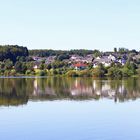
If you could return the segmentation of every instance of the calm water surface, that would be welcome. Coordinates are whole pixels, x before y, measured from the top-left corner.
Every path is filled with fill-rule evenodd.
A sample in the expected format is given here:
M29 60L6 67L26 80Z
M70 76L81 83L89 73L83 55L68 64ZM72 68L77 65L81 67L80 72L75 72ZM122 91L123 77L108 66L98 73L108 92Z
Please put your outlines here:
M113 80L107 79L102 80L90 78L0 78L0 140L69 140L140 140L140 130L139 132L140 124L140 79L133 78L121 80Z

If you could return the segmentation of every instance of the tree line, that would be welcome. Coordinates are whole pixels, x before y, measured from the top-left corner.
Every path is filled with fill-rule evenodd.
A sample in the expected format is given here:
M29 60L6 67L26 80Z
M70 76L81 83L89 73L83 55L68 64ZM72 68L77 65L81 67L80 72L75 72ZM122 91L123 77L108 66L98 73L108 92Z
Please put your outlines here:
M14 64L17 60L17 57L21 57L22 56L27 57L29 54L27 47L20 46L16 45L0 45L0 61L5 61L3 60L10 59Z
M31 56L46 57L52 56L56 56L65 55L63 54L68 55L74 55L85 56L89 54L93 54L94 52L94 50L79 49L71 50L54 50L48 49L50 50L44 49L40 50L29 50L29 55Z

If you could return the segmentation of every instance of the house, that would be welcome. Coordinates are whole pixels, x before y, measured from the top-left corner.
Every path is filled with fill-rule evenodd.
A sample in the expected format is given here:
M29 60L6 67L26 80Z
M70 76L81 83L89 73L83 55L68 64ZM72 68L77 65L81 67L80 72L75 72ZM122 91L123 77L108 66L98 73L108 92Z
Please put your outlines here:
M34 65L33 69L34 67L34 69L38 69L38 65Z
M112 59L111 55L110 57L106 56L102 56L101 58L97 57L97 58L93 60L93 66L94 68L98 66L100 64L102 64L106 67L110 66L111 64L114 60L114 57L112 61Z
M77 55L73 55L70 57L70 61L73 62L83 62L84 58L84 57Z
M35 61L34 64L33 68L34 70L39 68L40 62Z
M83 70L87 68L89 66L87 64L79 62L80 63L77 63L73 64L74 69L77 70Z
M140 54L133 56L133 60L140 60Z
M41 61L45 59L42 57L38 57L34 56L31 58L35 61L40 62Z
M117 58L113 55L111 53L108 57L108 59L112 60L113 61L117 60L115 59Z
M101 57L97 57L97 58L93 60L93 66L94 68L98 66L100 64L102 64L106 67L111 66L111 63L116 63L114 64L120 63L121 65L125 65L127 61L127 54L122 54L124 55L120 56L116 54L110 54L108 55L104 55Z
M84 63L91 63L93 58L93 55L89 54L91 55L87 55L83 57L84 56L75 55L71 55L71 56L69 60L69 62L74 62L79 63L77 62Z
M49 64L54 62L56 57L57 56L50 56L46 58L45 63L45 64Z
M121 59L121 64L124 65L126 64L127 60L123 59Z

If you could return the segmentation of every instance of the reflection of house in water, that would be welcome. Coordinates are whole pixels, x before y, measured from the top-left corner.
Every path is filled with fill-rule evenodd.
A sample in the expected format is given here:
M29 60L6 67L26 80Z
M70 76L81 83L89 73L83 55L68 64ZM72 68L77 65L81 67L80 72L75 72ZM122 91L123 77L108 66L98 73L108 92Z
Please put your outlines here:
M37 80L35 78L34 82L34 86L33 95L35 95L39 92L36 91L38 91Z
M70 90L71 91L71 95L74 96L88 96L89 97L93 95L92 88L91 86L88 86L83 83L80 81L77 80L79 79L76 79L73 85Z
M97 80L93 80L93 86L94 94L99 95L97 96L103 97L114 98L116 94L117 90L116 89L112 89L109 81L105 80L106 81L102 80L99 80L100 83L97 82ZM99 85L98 84L100 84L100 88Z
M126 90L123 84L120 86L119 85L118 92L118 93L122 94L126 94L127 91Z
M90 78L58 78L45 78L47 79L40 78L27 80L23 78L24 79L19 79L15 78L13 79L9 79L3 78L5 79L0 79L0 106L2 105L6 106L26 104L28 101L28 99L33 100L46 100L44 101L51 100L65 100L63 99L78 100L99 99L105 98L114 99L115 103L116 101L123 102L129 100L135 100L140 97L140 88L139 79L132 79L134 78L123 80L97 80Z
M113 80L95 80L91 79L75 78L77 79L72 79L72 82L64 81L60 84L59 84L56 82L45 82L38 79L35 79L34 82L34 89L33 93L30 97L30 98L35 99L48 99L46 100L53 99L95 99L106 98L122 101L130 99L135 99L139 96L140 97L139 91L135 91L132 87L130 91L129 89L126 85L126 84L123 80L115 82L117 81Z
M52 89L54 88L50 88L46 85L44 89L39 85L37 79L35 79L34 82L34 90L32 95L35 96L49 95L53 95L52 96L56 95L54 90Z
M113 98L115 96L116 92L116 90L111 89L110 83L106 82L107 81L103 82L101 80L99 81L103 83L98 83L98 80L94 80L92 81L92 85L88 85L84 83L81 81L79 81L76 79L72 87L71 88L71 95L74 96L84 96L93 97L93 98L98 96L100 97L104 97Z
M118 100L116 99L123 100L128 96L129 96L129 94L132 95L132 93L130 94L130 93L126 88L124 85L125 83L123 81L119 81L119 85L116 84L115 81L111 80L100 80L99 79L100 83L97 82L97 80L93 80L93 88L94 94L95 94L101 97L112 98L116 101ZM111 87L112 84L116 86L115 87ZM100 84L100 88L99 86Z
M102 80L97 81L99 80L93 80L93 86L94 94L95 94L102 97L102 96L105 97L113 97L115 94L115 90L111 89L110 83L106 81Z
M73 84L73 85L70 90L71 91L71 95L75 97L82 96L90 97L95 98L100 98L104 97L114 99L116 102L118 97L120 99L121 99L125 97L127 93L127 91L124 86L124 85L120 80L119 85L116 86L116 84L117 83L113 83L115 86L115 87L112 87L112 81L110 80L92 80L92 85L90 82L90 85L83 82L83 81L76 79Z
M102 96L112 98L115 96L116 90L111 89L111 86L106 82L105 84L104 82L104 86L103 84L101 91L102 89L102 94L101 92Z

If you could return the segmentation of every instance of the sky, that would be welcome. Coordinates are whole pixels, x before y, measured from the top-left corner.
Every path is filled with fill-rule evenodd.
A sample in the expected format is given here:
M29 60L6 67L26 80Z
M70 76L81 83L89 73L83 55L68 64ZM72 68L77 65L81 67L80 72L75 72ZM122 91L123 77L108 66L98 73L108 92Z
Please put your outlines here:
M107 51L113 50L114 47L120 48L121 47L132 49L140 50L140 0L0 0L0 44L4 45L7 44L15 44L28 47L28 49L55 49L59 50L82 49L98 49L102 51Z

